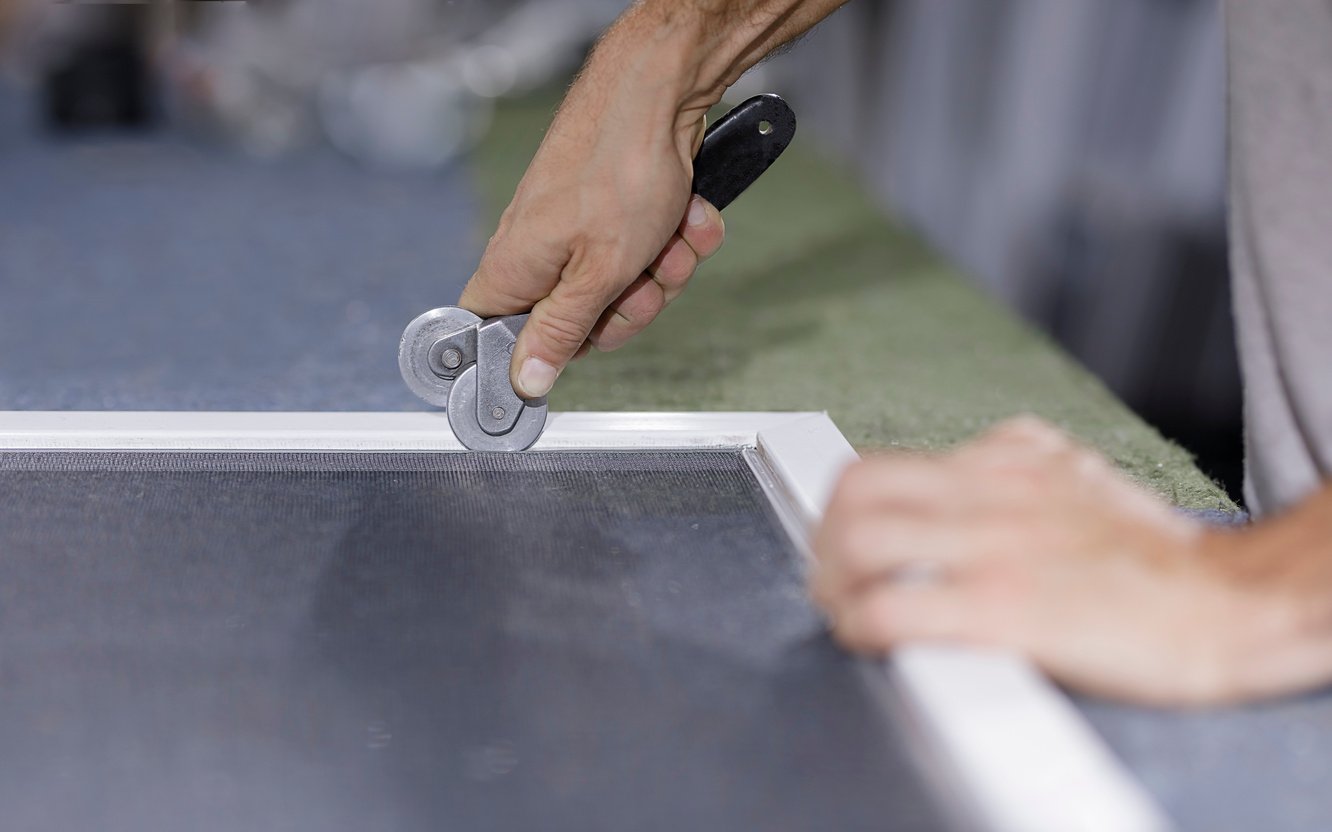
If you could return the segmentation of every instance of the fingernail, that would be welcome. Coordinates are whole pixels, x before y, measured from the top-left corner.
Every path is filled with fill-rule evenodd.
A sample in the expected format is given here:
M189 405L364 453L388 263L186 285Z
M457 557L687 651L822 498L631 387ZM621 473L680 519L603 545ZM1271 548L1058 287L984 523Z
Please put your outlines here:
M534 357L528 357L523 363L518 378L519 394L526 398L538 398L546 396L551 390L558 375L556 368L541 359Z
M701 198L696 197L692 199L688 212L687 220L688 226L695 227L703 225L707 219L707 211Z

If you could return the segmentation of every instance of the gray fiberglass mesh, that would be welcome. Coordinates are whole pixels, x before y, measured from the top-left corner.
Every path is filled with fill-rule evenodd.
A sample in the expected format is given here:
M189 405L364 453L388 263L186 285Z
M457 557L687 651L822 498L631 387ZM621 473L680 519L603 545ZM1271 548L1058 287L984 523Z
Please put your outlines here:
M554 454L6 453L0 455L0 823L7 830L277 829L292 830L575 829L934 829L938 825L899 735L862 666L833 647L802 595L798 557L741 456L734 452Z

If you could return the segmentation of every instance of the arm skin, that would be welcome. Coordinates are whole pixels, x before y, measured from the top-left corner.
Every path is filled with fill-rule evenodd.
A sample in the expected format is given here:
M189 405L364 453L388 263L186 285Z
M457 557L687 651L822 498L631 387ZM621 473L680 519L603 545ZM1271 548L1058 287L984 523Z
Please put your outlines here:
M0 49L4 48L12 27L19 14L18 4L20 0L0 0Z
M1220 704L1294 693L1332 683L1332 487L1326 487L1290 513L1237 532L1207 529L1133 486L1103 459L1043 423L1028 418L1010 422L952 453L937 457L885 457L861 462L846 471L815 541L817 566L811 577L812 594L830 615L838 641L860 652L883 652L906 641L958 642L1008 648L1026 654L1058 681L1091 694L1155 705L1190 706Z
M617 348L642 329L682 291L700 263L719 250L725 233L719 211L691 195L692 159L702 138L706 113L741 74L773 50L808 30L846 0L641 0L608 29L569 92L519 186L459 304L483 317L532 311L514 351L511 375L515 389L526 398L545 396L568 361L593 346L606 352Z

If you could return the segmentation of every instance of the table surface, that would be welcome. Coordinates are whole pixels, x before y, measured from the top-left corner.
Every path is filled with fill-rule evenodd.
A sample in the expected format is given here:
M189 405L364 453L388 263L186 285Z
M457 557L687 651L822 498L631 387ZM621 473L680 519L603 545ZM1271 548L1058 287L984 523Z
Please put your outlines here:
M370 174L323 150L269 162L246 160L199 140L167 135L50 142L34 134L22 97L0 94L0 308L0 409L85 409L399 410L420 408L396 375L396 341L404 322L426 308L453 302L550 117L554 98L539 97L502 106L491 135L467 165L428 177ZM653 327L618 353L591 356L568 371L551 398L554 410L826 410L862 451L944 448L1009 415L1030 411L1053 421L1109 455L1129 474L1184 508L1233 509L1223 493L1193 466L1187 454L1138 420L1102 386L1046 340L1000 310L916 239L887 220L845 174L798 142L727 214L729 243ZM1332 829L1332 804L1322 792L1332 773L1332 700L1317 696L1293 702L1185 715L1082 702L1083 711L1185 829Z

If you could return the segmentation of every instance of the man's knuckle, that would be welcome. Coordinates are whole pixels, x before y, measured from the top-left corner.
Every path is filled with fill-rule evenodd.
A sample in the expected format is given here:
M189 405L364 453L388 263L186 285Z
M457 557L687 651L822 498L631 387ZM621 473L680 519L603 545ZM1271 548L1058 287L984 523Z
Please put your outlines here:
M696 269L696 261L691 257L684 255L678 255L672 252L661 263L653 275L656 281L665 289L675 289L682 288L692 277Z
M859 568L866 572L877 572L889 566L901 549L900 542L908 529L893 511L879 509L865 512L859 517L852 530L853 537L851 541Z
M864 638L869 646L884 648L891 646L899 637L903 625L896 600L896 596L890 592L884 591L876 593L865 601L866 607L863 623Z
M837 561L842 570L852 577L857 577L868 571L874 552L872 526L862 517L854 517L843 520L835 536L835 550L838 554Z
M872 487L873 475L867 463L859 462L847 468L841 475L834 490L834 500L839 503L846 504L855 504L862 501Z
M1006 440L1030 443L1040 445L1047 445L1062 435L1058 430L1040 418L1030 414L1024 414L1009 419L999 424L993 432L992 436Z
M563 348L575 349L581 345L588 335L586 329L575 316L566 311L557 308L548 310L546 314L536 320L537 333L540 338L548 343L552 343Z
M1080 475L1094 477L1109 472L1109 464L1101 455L1090 449L1082 446L1074 445L1067 450L1067 460L1074 472Z
M701 238L698 242L700 255L704 257L714 256L722 247L725 241L725 229L718 217L718 223L706 225L701 234Z
M590 332L585 342L601 352L607 352L613 350L613 334L607 332L614 326L609 316L597 324Z
M630 319L643 327L661 312L665 305L664 289L650 278L644 278L634 295Z

